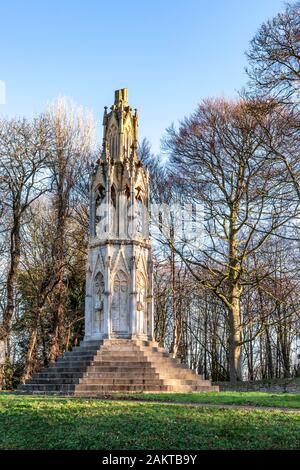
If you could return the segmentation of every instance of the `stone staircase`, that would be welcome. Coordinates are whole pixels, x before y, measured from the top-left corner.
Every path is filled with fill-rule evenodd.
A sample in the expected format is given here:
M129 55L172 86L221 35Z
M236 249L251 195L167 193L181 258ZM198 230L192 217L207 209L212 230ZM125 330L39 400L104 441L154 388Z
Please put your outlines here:
M86 397L97 397L113 392L173 391L178 392L207 391L219 391L219 387L215 386L175 359L154 341L148 341L117 339L106 339L102 341L83 341L80 346L69 352L48 367L44 368L24 384L19 387L18 393L28 394L55 395L72 395Z

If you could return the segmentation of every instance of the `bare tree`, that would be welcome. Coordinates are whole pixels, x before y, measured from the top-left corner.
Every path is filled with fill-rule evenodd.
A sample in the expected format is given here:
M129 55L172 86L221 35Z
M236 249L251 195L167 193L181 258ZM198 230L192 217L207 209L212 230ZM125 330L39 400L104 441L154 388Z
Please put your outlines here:
M91 113L75 105L65 98L60 98L50 106L45 116L49 124L52 139L48 155L48 167L50 171L52 180L52 191L53 209L55 213L55 223L53 228L55 235L52 247L53 275L58 281L55 291L55 302L53 306L54 319L49 360L54 361L62 351L65 335L64 323L65 309L65 290L64 277L68 261L68 244L73 243L72 220L75 216L76 208L72 203L74 199L75 190L89 170L93 150L94 126Z
M169 129L166 145L171 154L171 171L177 179L177 183L187 195L202 203L205 211L204 240L202 247L187 246L183 240L177 246L176 250L200 285L210 289L225 305L228 315L230 380L234 382L242 378L241 367L241 350L245 340L243 336L243 325L240 307L244 286L254 285L268 274L269 270L258 272L253 264L247 265L247 261L253 254L258 252L267 240L281 231L298 213L298 203L293 200L294 189L289 179L285 178L285 168L278 162L274 164L272 152L265 145L265 134L257 120L257 112L263 121L275 148L281 145L281 130L269 116L269 107L267 103L249 102L242 100L235 102L227 102L223 100L208 100L200 104L194 115L182 122L178 131L173 128Z
M9 121L3 119L0 123L0 164L1 168L0 187L1 210L4 214L2 221L6 224L1 227L2 232L7 233L8 251L8 262L6 278L5 303L0 330L0 338L4 343L5 347L6 361L9 361L10 353L10 341L11 325L15 309L17 271L18 271L21 253L21 226L26 223L26 214L31 204L47 190L45 170L45 164L46 154L45 150L48 137L47 128L43 119L37 119L32 122L14 119Z
M247 71L250 78L250 84L252 91L268 95L272 94L276 99L287 103L299 101L300 85L300 2L288 4L284 11L262 25L250 44L250 49L247 54L249 65Z

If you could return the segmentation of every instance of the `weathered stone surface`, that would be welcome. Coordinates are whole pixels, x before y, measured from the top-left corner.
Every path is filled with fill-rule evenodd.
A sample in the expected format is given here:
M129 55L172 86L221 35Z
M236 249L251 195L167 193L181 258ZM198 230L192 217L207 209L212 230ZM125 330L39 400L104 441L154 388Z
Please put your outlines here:
M90 231L86 283L85 322L85 339L124 338L153 339L153 332L152 260L149 233L148 208L149 204L149 174L138 157L137 148L137 139L138 121L137 110L133 112L128 103L128 92L126 88L115 92L115 102L108 113L105 107L103 122L103 151L91 177L90 204Z
M71 352L66 353L64 357L49 367L43 369L32 377L26 384L19 387L19 393L88 396L100 396L106 393L121 391L127 392L150 391L180 391L184 392L197 391L207 391L218 390L218 387L213 387L209 381L205 380L193 371L183 366L153 341L128 340L124 339L108 339L90 345L88 341L83 341L80 347Z

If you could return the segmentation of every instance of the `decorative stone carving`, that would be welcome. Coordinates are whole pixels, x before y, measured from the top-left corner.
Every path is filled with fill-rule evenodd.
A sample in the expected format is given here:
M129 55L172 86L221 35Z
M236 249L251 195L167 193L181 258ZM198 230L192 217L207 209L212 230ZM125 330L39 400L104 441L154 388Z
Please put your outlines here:
M137 212L136 217L137 219L136 230L138 234L142 234L143 232L143 204L141 199L139 198L138 198L136 203L137 205Z
M105 202L105 189L104 187L100 185L96 192L95 209L95 228L96 236L101 236L107 229L105 225L105 215L106 211Z
M95 332L99 332L99 333L103 330L104 316L104 279L102 273L98 272L94 279L94 328Z
M126 274L122 271L118 271L115 276L113 287L113 293L111 310L112 330L113 334L120 335L127 335L129 332L129 328L128 303L129 299L128 294L128 280Z
M137 301L138 323L138 332L141 334L146 334L147 332L146 306L146 284L144 276L140 273L139 273L137 277Z
M109 337L153 339L153 311L152 298L152 271L151 248L146 213L148 205L148 175L137 155L137 111L133 114L128 102L127 88L115 92L115 102L110 111L105 110L103 122L104 128L102 155L96 163L91 175L91 213L89 248L89 263L92 268L87 275L86 287L85 330L86 339L100 339Z

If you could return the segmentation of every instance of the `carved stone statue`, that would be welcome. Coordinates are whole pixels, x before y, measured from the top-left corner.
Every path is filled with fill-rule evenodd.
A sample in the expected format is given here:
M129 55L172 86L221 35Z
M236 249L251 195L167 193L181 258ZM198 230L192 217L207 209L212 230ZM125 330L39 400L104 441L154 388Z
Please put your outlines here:
M138 319L138 323L139 333L146 333L146 287L144 278L142 274L139 274L137 280L137 305Z
M100 186L97 191L96 199L95 204L95 228L96 236L100 236L106 231L105 222L106 224L105 217L106 208L105 205L105 191L103 187L104 186Z
M112 321L112 329L115 333L119 332L128 333L129 329L128 306L128 282L125 274L123 271L119 271L115 276L114 282L112 302L112 309L111 313Z
M104 291L104 281L102 273L98 272L95 277L94 282L94 322L95 330L100 332L102 329L104 317L104 301L103 297Z
M136 230L138 234L142 234L143 230L143 204L140 198L138 198L136 203L137 207L137 211L136 218L137 219L136 224Z

